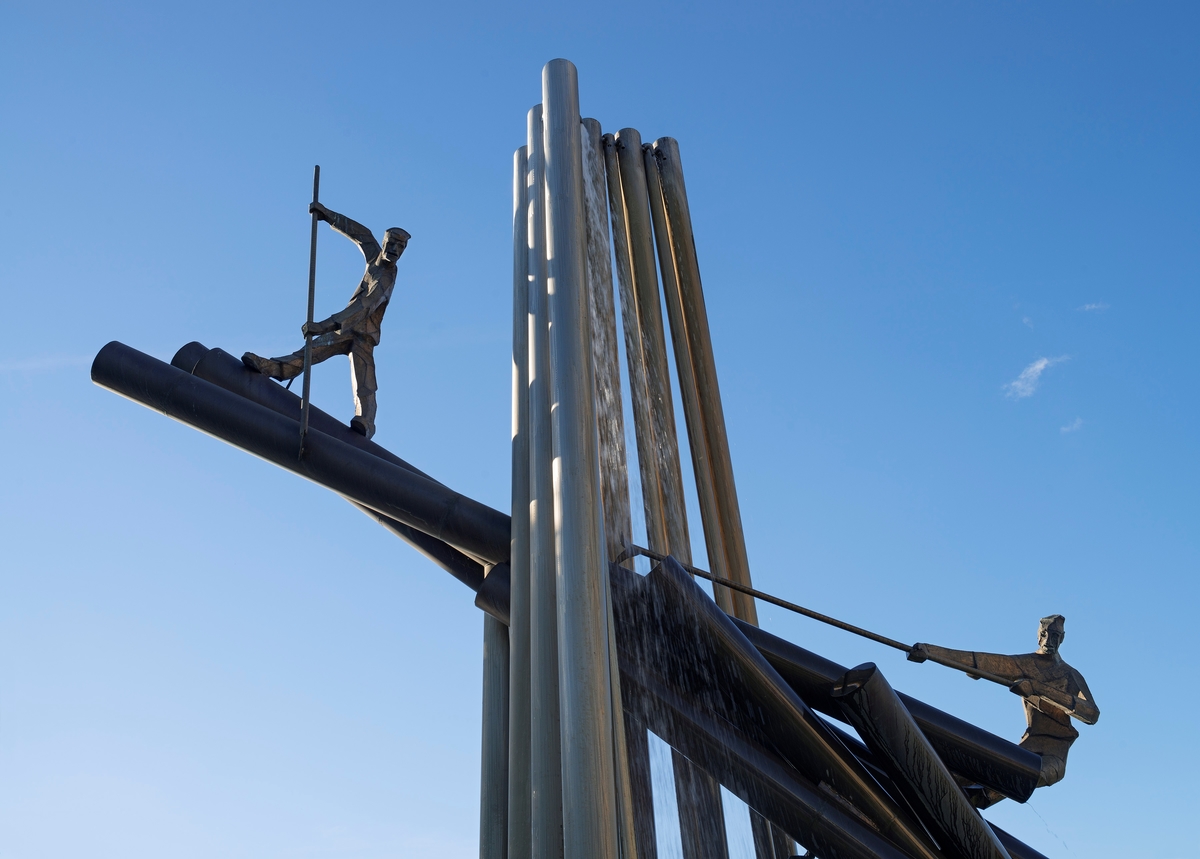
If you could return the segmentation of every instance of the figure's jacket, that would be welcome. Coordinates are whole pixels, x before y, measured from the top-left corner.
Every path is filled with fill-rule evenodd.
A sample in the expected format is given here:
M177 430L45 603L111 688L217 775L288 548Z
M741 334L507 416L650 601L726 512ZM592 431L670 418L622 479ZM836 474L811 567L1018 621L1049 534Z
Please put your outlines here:
M339 323L341 334L365 338L373 345L378 345L382 320L395 285L397 266L381 258L382 248L371 232L363 225L341 214L327 210L327 221L333 229L351 239L360 249L366 262L366 268L362 279L345 309L334 314L331 318Z

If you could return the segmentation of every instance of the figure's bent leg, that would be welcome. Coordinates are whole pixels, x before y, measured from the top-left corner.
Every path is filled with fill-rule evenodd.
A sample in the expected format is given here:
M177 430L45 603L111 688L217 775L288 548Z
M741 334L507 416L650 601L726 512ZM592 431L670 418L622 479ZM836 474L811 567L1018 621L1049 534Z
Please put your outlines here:
M303 351L279 358L265 358L248 351L242 357L242 363L249 368L269 377L280 381L284 381L294 378L303 371Z
M304 350L300 349L292 354L276 358L264 358L248 351L242 357L242 362L248 367L272 378L282 381L286 381L300 375L303 371L304 361ZM314 366L336 355L349 354L355 338L334 332L314 338L312 342L312 362Z
M356 413L350 424L351 428L370 439L375 434L375 420L377 408L376 396L377 386L375 367L373 355L374 344L364 338L355 338L350 352L351 364L351 378L354 391Z
M1027 732L1018 745L1041 756L1041 763L1038 787L1045 787L1056 783L1064 777L1068 753L1075 737L1058 737L1042 735L1031 735Z

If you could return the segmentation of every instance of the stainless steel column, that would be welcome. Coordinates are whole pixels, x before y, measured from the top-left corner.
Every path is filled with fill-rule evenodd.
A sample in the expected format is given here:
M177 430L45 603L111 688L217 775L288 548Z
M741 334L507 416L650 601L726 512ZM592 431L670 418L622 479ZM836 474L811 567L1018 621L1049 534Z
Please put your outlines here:
M673 767L679 814L683 857L704 857L708 859L729 859L719 784L711 775L693 764L689 759L676 752L673 756Z
M789 859L796 854L796 845L793 839L785 832L751 807L750 815L755 852L757 859Z
M626 710L624 716L626 738L634 819L635 838L639 859L657 859L657 838L654 814L652 776L650 767L648 730L645 725L635 718Z
M675 356L675 362L685 417L710 571L719 576L726 577L725 549L720 524L720 515L712 477L707 439L704 430L698 391L692 366L678 294L674 255L671 244L671 237L656 164L651 147L644 146L643 153L649 205ZM712 584L715 601L727 614L734 614L734 605L729 588Z
M603 541L589 312L586 290L586 235L577 73L573 63L554 59L542 69L547 200L546 223L553 404L555 523L558 579L561 733L562 740L564 853L566 859L617 859L619 851L606 610Z
M554 520L553 443L551 419L551 377L548 316L545 211L545 171L542 108L539 104L528 112L528 219L529 321L530 496L531 608L531 715L532 859L560 859L563 854L563 835L557 587Z
M717 574L749 586L751 580L708 325L677 142L663 137L646 150L647 179L667 306L710 567L725 570ZM756 606L751 596L714 584L714 597L724 611L757 626ZM761 859L765 859L791 839L751 809L756 848Z
M605 568L623 553L632 538L628 482L613 294L612 269L602 133L600 123L592 118L582 120L582 139L587 249L586 271L597 416L597 445L599 453L602 522L605 544ZM607 571L603 575L612 703L611 707L618 817L622 859L638 859L630 765L627 751L615 633Z
M647 539L654 551L671 554L689 564L691 553L675 420L659 295L646 169L640 133L628 127L615 134L613 145L620 179L621 211L614 210L614 237L620 220L628 247L628 279L633 289L622 289L622 317L637 319L637 350L627 347L630 378L642 374L647 397L641 407L634 399L634 415L646 518ZM726 859L719 786L711 776L697 768L677 751L673 751L677 799L685 859ZM693 832L698 820L722 833L720 840ZM662 548L654 549L653 543L660 542Z
M656 460L650 399L643 355L642 336L637 309L637 294L630 246L628 219L624 203L617 142L612 134L604 134L603 140L615 262L625 345L636 441L639 457L639 470L648 543L666 546L666 535L663 526Z
M632 306L626 306L622 290L622 315L637 321L639 335L635 350L626 348L631 380L636 374L645 380L645 402L634 401L634 419L643 479L642 484L648 542L652 551L674 554L676 558L690 564L691 555L663 324L640 134L634 128L619 130L614 138L622 197L621 218L628 243Z
M601 140L612 233L616 273L622 308L622 324L627 354L642 355L641 334L635 310L636 304L628 237L615 140L612 134L603 134ZM626 757L630 783L629 794L633 810L634 841L639 859L656 859L657 853L647 730L641 723L630 719L624 717ZM640 451L648 451L654 448L649 418L650 409L645 374L640 361L629 360L628 365L631 394L635 415L643 415L643 421L635 420L635 433ZM657 485L657 469L651 457L639 457L639 468L643 487ZM651 504L644 492L645 521L662 521L657 512L651 513ZM654 493L653 510L658 511L657 493ZM605 526L610 534L613 526Z
M509 631L505 625L490 615L484 613L484 639L480 819L480 859L506 859L508 843L507 834L508 808L508 743Z
M751 586L750 572L719 387L678 145L674 139L665 137L655 141L654 152L661 180L674 253L677 288L701 411L715 493L719 508L727 577L746 586ZM757 615L753 598L736 591L732 596L738 618L755 623Z
M771 830L774 849L774 854L777 859L789 859L797 853L796 847L796 843L793 838L777 826L771 823ZM809 852L805 849L805 853Z
M596 390L597 425L599 438L601 493L604 513L605 543L609 558L618 557L632 540L630 505L614 300L603 143L600 122L585 118L583 125L585 211L587 231L587 275L590 310L592 351Z
M513 275L511 508L512 512L510 613L509 636L509 683L508 854L516 859L527 859L531 854L530 711L530 501L529 412L529 299L527 147L522 147L514 154L513 217Z

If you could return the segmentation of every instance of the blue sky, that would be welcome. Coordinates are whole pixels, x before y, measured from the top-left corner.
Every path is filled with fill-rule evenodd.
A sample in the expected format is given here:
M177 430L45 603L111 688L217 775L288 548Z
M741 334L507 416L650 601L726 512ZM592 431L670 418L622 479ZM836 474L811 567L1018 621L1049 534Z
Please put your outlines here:
M1066 614L1065 658L1086 675L1104 716L1073 747L1067 780L991 817L1051 857L1195 857L1196 676L1199 473L1196 353L1200 128L1195 6L1169 3L810 3L740 4L58 4L0 9L0 171L5 213L0 256L7 333L0 348L0 541L0 849L6 857L475 856L482 621L464 588L330 493L90 385L89 360L111 338L166 359L185 341L270 354L295 348L304 311L311 165L322 164L322 200L377 229L400 224L413 234L379 347L380 442L461 491L508 509L511 160L548 59L564 55L579 66L583 113L681 143L755 584L900 639L1012 653L1032 649L1039 616ZM848 665L876 660L896 686L1015 740L1024 723L1013 695L764 606L763 626ZM326 230L320 244L318 314L341 308L362 270L356 249ZM315 373L314 402L346 418L352 413L345 368L335 360Z

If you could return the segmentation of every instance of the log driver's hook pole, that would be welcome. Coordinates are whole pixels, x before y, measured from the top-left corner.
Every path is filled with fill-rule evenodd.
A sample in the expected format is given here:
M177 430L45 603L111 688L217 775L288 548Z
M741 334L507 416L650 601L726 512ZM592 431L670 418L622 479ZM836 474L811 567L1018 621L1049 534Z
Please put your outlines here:
M689 573L813 619L910 654L916 653L928 660L966 673L974 679L982 678L1007 687L1013 685L1011 680L918 650L915 645L910 645L850 624L728 579L680 562L681 566ZM618 562L639 554L661 563L667 556L631 543Z
M314 210L311 214L311 228L307 315L307 323L305 327L305 338L300 433L299 458L303 459L309 422L310 393L312 361L312 337L310 330L314 321L315 299L315 274L319 215ZM320 168L317 164L314 168L313 191L313 203L319 203Z

